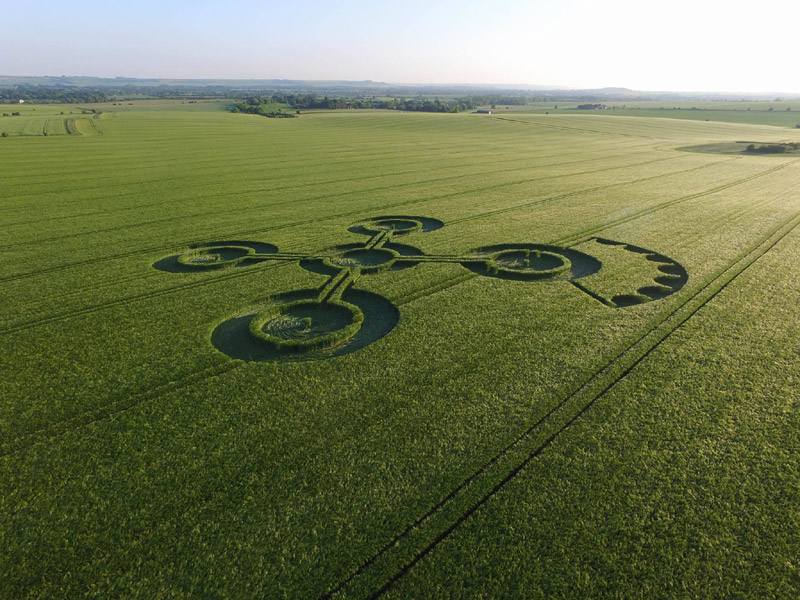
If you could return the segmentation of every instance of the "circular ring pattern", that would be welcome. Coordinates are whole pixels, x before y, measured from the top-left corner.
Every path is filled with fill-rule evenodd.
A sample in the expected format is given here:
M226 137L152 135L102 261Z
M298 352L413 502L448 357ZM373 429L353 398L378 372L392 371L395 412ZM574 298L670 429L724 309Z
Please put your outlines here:
M408 234L419 231L423 229L423 223L413 218L399 217L388 217L375 219L367 222L363 225L366 232L373 234L388 232L399 235L404 234Z
M201 268L216 268L238 264L243 259L254 253L252 248L241 246L212 246L208 247L197 248L186 252L177 257L177 262L181 265L186 267Z
M521 248L505 250L492 254L486 262L486 267L489 272L496 275L532 280L550 278L569 272L572 267L570 260L563 255L543 250Z
M390 268L399 255L396 251L385 248L355 248L335 256L326 258L323 262L328 266L339 269L345 268L352 269L360 269L362 274L370 274L379 272Z
M364 320L364 313L355 305L339 301L318 302L315 298L284 303L266 310L254 317L250 323L250 334L257 341L275 350L301 352L331 347L341 344L354 336L360 329Z

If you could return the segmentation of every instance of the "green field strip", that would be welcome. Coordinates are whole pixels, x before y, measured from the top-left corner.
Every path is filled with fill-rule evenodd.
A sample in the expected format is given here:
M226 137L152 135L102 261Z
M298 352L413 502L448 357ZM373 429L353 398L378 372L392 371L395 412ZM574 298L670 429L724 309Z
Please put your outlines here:
M409 149L409 152L429 152L434 156L443 151L452 151L452 147L448 146L439 146L432 148L427 147L423 143L421 146L417 145L413 148ZM162 164L167 168L171 162L174 165L185 163L186 159L180 159L170 160L162 154L152 155L153 159L158 161L158 164ZM546 149L553 144L552 140L549 145L546 140L541 146L528 144L518 144L517 149L523 148L527 150ZM298 159L294 156L293 158L274 161L276 165L294 165L300 167L303 165L298 163ZM362 149L353 157L358 159L362 162L369 161ZM82 170L78 169L75 173L76 177L86 174L91 174L97 172L94 170ZM118 159L118 162L124 163L117 168L133 170L126 164L130 162L123 159ZM106 168L110 168L114 162L107 159L102 162ZM384 151L379 155L382 157L392 157L392 153L388 153ZM555 148L560 147L564 143L560 140L555 140ZM509 150L514 150L514 144L503 148ZM145 161L146 156L137 156L137 159ZM349 160L335 161L344 164L349 163ZM17 178L25 180L26 179L21 173ZM492 148L484 143L481 146ZM33 175L37 174L37 171L30 174ZM393 156L397 155L396 149ZM324 166L321 162L318 166ZM337 157L342 155L337 153ZM243 158L248 155L242 155Z
M76 122L74 118L64 118L64 123L66 130L67 134L72 135L81 135L81 133L76 126Z
M113 169L114 174L97 176L97 167L83 170L72 168L67 176L81 183L90 175L93 181L112 180L120 180L120 172L129 172L134 176L143 169L157 169L173 173L176 167L193 166L189 169L180 169L185 174L153 180L158 183L175 179L192 179L191 173L207 173L209 167L219 167L220 159L193 160L188 157L172 160L165 160L163 154L156 154L145 161L145 157L136 157L132 156L128 159L122 159L123 165L110 164L110 161L104 161L103 169ZM359 165L365 165L373 162L394 164L405 155L399 155L397 151L392 152L386 151L381 153L378 158L365 158L357 155L351 159L310 162L305 158L296 158L279 160L271 159L266 164L264 158L253 160L249 154L225 158L236 167L234 172L251 173L253 169L267 165L271 168L296 169L327 169L335 173L342 171L338 167L351 165L355 159ZM6 189L14 187L30 187L41 182L33 181L31 175L39 174L39 171L30 175L17 175L21 183L4 182ZM107 186L93 186L90 187L69 188L63 191L78 191L88 189L103 189ZM450 152L447 156L474 155L474 150L455 153ZM408 161L418 162L418 153L408 152ZM125 166L132 158L137 158L137 166ZM516 150L532 150L528 145L520 145ZM443 146L435 152L453 150L447 146ZM497 152L488 152L483 156L494 156ZM49 177L40 183L50 183ZM548 154L538 158L549 158ZM127 183L121 183L119 187L124 187ZM200 156L204 156L208 153L204 152ZM47 193L55 193L59 190Z
M225 159L243 167L258 167L266 164L284 169L313 167L326 168L351 164L355 159L360 164L389 161L393 163L399 157L419 158L420 153L438 157L444 152L449 156L469 155L474 153L475 149L454 152L452 143L436 145L414 145L401 152L396 148L367 154L363 149L346 152L337 151L335 160L308 162L308 158L302 158L293 153L291 158L286 158L286 153L278 153L253 161L251 153L240 152L227 155ZM137 163L152 168L158 168L172 172L175 166L196 165L196 171L202 172L209 166L219 166L220 157L198 160L213 153L209 151L198 151L194 154L181 154L181 159L162 152L152 154L136 154ZM507 155L522 151L532 152L547 151L538 158L546 159L552 155L552 150L567 149L574 145L559 139L532 140L525 138L517 138L511 143L505 139L502 148ZM3 179L9 186L27 186L41 182L31 178L42 174L33 167L29 173L18 166L12 174L4 174ZM94 157L93 163L101 158L104 169L113 169L117 173L124 171L138 171L140 167L129 166L133 155L123 158L114 158L102 153ZM80 180L85 176L98 174L96 167L80 169L73 166L67 176ZM597 141L583 146L584 150L596 147L599 152L628 142L609 143ZM315 156L319 152L326 151L325 147L314 146L304 151L307 156ZM478 147L497 150L497 145L482 141ZM134 151L135 147L124 145L124 149ZM332 144L327 148L334 150L339 144ZM63 159L69 160L72 154L66 154ZM112 179L117 176L111 175L102 178ZM41 183L50 182L46 177ZM15 184L14 179L22 180Z
M492 119L524 124L565 131L573 131L588 132L606 135L614 135L618 136L642 138L653 140L659 139L660 138L635 134L617 132L613 132L566 126L547 123L543 123L542 121L529 121L504 117L494 117L493 115Z
M143 392L127 395L116 399L103 406L79 413L51 425L30 431L13 439L0 440L0 460L25 451L37 444L46 443L66 434L74 433L80 429L93 425L132 409L143 403L155 400L168 394L180 391L211 378L220 376L242 366L243 363L225 359L211 366L187 374L182 377L151 388Z
M77 215L68 215L16 222L9 222L9 227L16 226L37 225L55 220L63 220L72 218L76 219L80 217L99 215L108 215L126 211L139 211L143 208L153 206L161 207L164 203L158 202L141 205L94 212ZM180 200L172 199L169 204L174 205L178 203L189 202L195 203L204 198L210 198L227 197L240 195L244 195L249 193L263 191L271 193L295 189L299 189L310 186L323 185L319 183L314 183L301 186L289 186L264 189L238 191L233 193L213 194L206 194ZM435 182L441 182L464 177L475 176L479 173L472 172L466 175L459 175L422 181L409 182L402 185L412 185ZM384 175L377 176L371 175L355 178L352 180L364 180L385 178ZM576 162L591 162L595 159L590 159L586 161L572 161L564 164L573 164ZM323 183L339 183L346 180L336 180ZM379 191L387 188L375 188L365 191ZM196 186L204 190L208 186L200 185ZM413 173L413 170L406 173L396 173L399 175ZM509 161L501 160L496 162L505 163ZM22 245L26 242L18 242L17 245ZM429 170L441 171L441 169L431 169ZM516 169L511 169L503 172L509 172ZM180 191L185 194L185 188ZM130 195L135 195L138 193L134 192ZM312 199L317 199L322 197L315 197ZM329 195L326 197L337 197ZM524 171L524 167L519 169ZM350 194L353 192L348 192L345 194ZM467 168L472 165L466 165Z
M171 206L191 202L195 203L204 198L227 197L243 195L254 193L275 193L340 183L347 183L348 179L336 179L304 184L266 187L261 186L232 192L222 190L216 193L207 193L208 185L204 184L198 184L180 188L180 194L188 196L191 190L200 189L206 192L198 196L194 195L184 198L173 198L169 201ZM140 211L144 208L153 207L163 208L163 201L115 208L74 216L109 215L127 211ZM509 162L524 162L526 159L516 159L512 161L501 159L496 161L461 164L453 168L460 169L469 169L474 166L489 167L494 164L500 163L505 164ZM9 222L8 226L20 226L45 223L52 221L54 217L47 217L16 222ZM392 177L403 175L416 174L432 171L442 172L440 167L432 169L423 169L392 173ZM383 179L390 175L377 175L372 174L353 178L349 181L366 181L372 179ZM404 183L410 185L441 181L447 181L446 176L432 179ZM482 171L471 171L467 174L448 176L452 179L479 175ZM596 161L592 158L587 160L565 162L546 166L554 166ZM139 197L143 191L129 192L115 198L128 196ZM74 215L57 216L57 219L69 218ZM503 172L513 172L513 168ZM485 172L495 174L490 169ZM107 189L101 187L93 189ZM524 166L518 170L524 170ZM351 189L348 193L354 193ZM26 211L31 209L27 206Z
M456 180L471 177L476 177L482 173L471 171L467 173L443 177L392 184L388 186L381 186L359 190L352 190L308 198L303 201L347 195L359 192L362 193L394 189L401 187ZM171 204L178 202L195 202L203 198L229 197L257 193L271 193L317 186L327 185L334 182L329 182L293 185L282 187L278 186L270 187L261 186L232 192L216 193L209 193L189 198L182 201L171 200ZM608 170L619 169L638 166L675 158L686 158L679 155L667 159L661 158L651 161L635 163L628 165L617 165L599 170L593 170L580 172L576 175L596 173ZM494 175L500 173L508 173L531 170L531 166L527 164L520 167L511 168L502 170L490 170L486 172ZM619 157L614 155L604 157L559 163L564 165L577 164L617 158ZM149 206L163 206L163 201L132 207L124 210L137 210ZM544 179L553 179L564 176L564 173L540 178ZM208 184L200 184L189 188L208 189ZM142 192L138 191L123 195L139 196ZM92 189L99 189L106 190L106 187L101 186ZM366 176L364 180L375 178L375 176ZM559 164L549 164L548 167L559 166ZM497 162L507 163L509 160L501 160ZM108 214L107 210L98 214ZM297 202L297 199L293 199L288 202ZM341 183L347 180L336 180ZM536 181L530 179L524 181ZM432 169L438 171L441 169Z
M454 224L474 220L506 213L525 208L529 208L543 204L601 190L606 190L615 187L629 185L633 183L641 183L675 175L693 172L716 166L725 162L730 162L727 160L723 160L680 171L674 171L667 173L650 176L630 181L625 181L572 191L563 194L540 199L509 207L487 211L466 217L451 220L449 223ZM675 201L682 201L684 198Z
M391 240L391 236L388 231L384 231L370 239L367 243L365 247L369 249L374 248L379 248L383 246L386 242Z
M406 182L385 186L374 187L359 191L358 193L363 193L396 189L417 185L475 177L471 174L420 181ZM538 177L504 182L470 191L481 191L506 186L510 186L551 179L558 179L564 175ZM637 167L643 165L672 160L676 157L669 157L627 165L580 172L571 174L573 176L603 172L610 170ZM270 209L287 204L296 204L301 201L305 202L351 195L354 192L344 192L311 197L302 200L294 199L281 202L275 202L270 205ZM217 214L219 210L208 213L199 213L191 215L183 215L166 219L161 219L153 222L162 222L172 219L181 219L199 215L212 214ZM47 239L51 240L57 240L94 233L90 231ZM527 169L523 167L518 169L511 169L501 172L514 172ZM228 194L222 196L239 195L247 192L237 192ZM22 245L28 242L18 242L7 246L15 246ZM423 198L413 202L421 202L435 198ZM448 194L451 195L463 193L459 191ZM217 197L220 195L216 194L211 197Z
M587 229L571 237L561 241L562 245L572 246L587 240L591 236L612 226L616 226L670 207L680 203L717 193L762 177L770 175L798 161L796 160L789 163L782 164L758 174L747 177L718 187L708 191L676 199L648 209L634 215L626 216L605 225Z
M95 173L96 173L96 171L92 172ZM155 164L154 166L156 166Z
M526 115L539 120L535 121L525 121L517 118L518 122L533 123L540 123L545 120L553 124L564 123L587 122L597 126L601 119L609 122L602 124L609 127L605 132L610 133L617 131L621 127L624 133L632 128L649 131L651 135L671 138L679 128L686 134L695 134L701 132L706 135L730 137L732 131L771 131L773 135L785 135L787 132L771 125L760 123L749 124L743 123L719 122L710 123L687 119L677 120L651 117L664 117L663 113L648 116L645 112L635 111L630 116L621 116L600 112L586 115L583 111L574 111L560 115L552 114L548 116L537 114ZM689 111L682 111L684 115L688 115Z
M78 119L76 122L76 127L79 132L83 135L96 135L100 136L104 135L103 131L99 128L96 122L96 119L92 118L93 119Z
M454 263L459 264L463 262L478 261L486 260L482 257L467 255L462 256L454 255L438 255L426 254L424 255L419 255L405 256L397 259L399 262L424 263Z
M337 179L318 182L296 184L287 186L272 185L266 188L262 185L241 190L231 193L235 195L258 192L273 192L327 185L334 183L339 183L349 181L346 179ZM543 165L548 167L598 161L603 160L609 160L630 154L629 149L625 153L618 155L613 154L585 159L566 161L559 163ZM388 174L377 175L372 171L365 177L355 179L357 180L418 173L429 171L440 171L441 167L433 169L423 169L414 171L400 172L393 171ZM487 167L497 163L509 164L508 163L521 162L525 165L518 170L523 170L524 166L534 168L529 161L534 160L526 157L516 157L512 159L502 158L487 164ZM103 196L99 198L92 198L93 202L100 199L125 197L130 196L140 196L145 190L140 187L137 191L113 196ZM461 169L469 168L478 165L486 165L482 160L475 163L462 163L454 165L454 168ZM185 193L192 189L207 189L209 184L201 184L180 188L180 191ZM163 206L163 200L161 203L155 202L144 205L140 204L133 207L127 207L122 210L139 209L148 206ZM107 194L108 186L93 186L85 189L103 190ZM153 181L146 181L147 185L157 185L162 181L157 179ZM457 176L463 177L479 175L473 171L466 174ZM419 180L418 183L425 183L429 181L435 181L441 178ZM198 196L193 196L183 201L197 201ZM213 197L218 194L208 193L199 197ZM40 192L29 194L35 196L42 196ZM25 209L30 211L31 205L26 204ZM22 198L26 196L17 194L16 198ZM65 190L58 190L59 195L63 194ZM510 168L506 172L512 172L516 169ZM107 209L98 214L109 213ZM495 173L490 169L487 173ZM124 187L128 184L119 184ZM621 169L624 165L618 165ZM5 206L6 211L10 209Z
M310 166L325 167L350 164L356 159L360 165L372 162L394 161L400 156L418 157L421 152L437 156L443 152L453 155L471 154L466 150L454 154L452 144L428 145L414 144L401 154L396 147L390 151L385 150L381 144L377 146L382 151L371 153L365 152L363 147L357 150L335 152L338 160L309 163L307 158L298 158L295 154L290 158L285 158L285 153L278 153L269 157L265 157L271 167L302 168ZM139 153L125 158L110 158L106 152L92 158L101 159L103 165L107 170L113 166L116 172L141 170L140 166L130 166L130 160L135 157L138 165L145 165L170 171L176 166L188 164L197 165L197 171L203 172L205 166L215 166L219 164L219 157L202 160L196 159L211 154L210 150L182 156L178 159L172 158L171 153L165 156L164 152L143 155ZM516 143L509 144L507 139L503 145L504 152L548 150L541 158L547 158L553 148L569 148L569 144L562 141L534 140L540 144L531 144L529 140L520 139ZM28 173L17 166L12 175L3 178L11 186L15 185L26 186L37 182L30 177L40 175L41 171L34 168ZM264 158L254 161L249 153L228 155L225 159L235 161L237 166L256 167L265 165ZM77 169L73 167L68 175L79 180L86 175L96 175L98 168ZM319 152L325 151L326 147L314 146L304 151L314 156ZM484 141L479 146L490 148L497 148L495 144L488 144ZM125 144L123 148L133 151L134 147ZM339 147L338 143L326 146L331 149ZM72 156L69 152L64 158L68 161ZM22 183L13 183L13 179L20 179Z
M800 223L800 214L796 214L749 250L656 322L652 327L526 430L423 515L382 547L349 577L332 586L324 598L355 595L376 598L381 596L513 479L551 444L559 435L570 427L600 398L627 376L671 335L741 274L794 230ZM460 498L460 494L468 494L471 486L480 487L469 498ZM430 520L438 514L444 523L429 525ZM400 562L399 568L381 563ZM489 481L475 483L480 476ZM543 426L548 429L541 433L537 430ZM400 559L391 556L402 552ZM450 507L458 501L461 507ZM500 473L489 473L491 468ZM432 527L432 532L421 531ZM406 548L409 544L417 548ZM369 574L373 568L377 573Z
M325 218L339 218L357 215L366 211L386 211L397 208L402 208L425 202L457 197L463 194L462 190L436 196L413 200L381 205L376 207L358 209L332 215ZM111 231L116 231L158 223L180 221L192 216L206 216L228 211L218 209L207 213L198 213L194 215L183 215L156 220L148 223L140 223L101 230L88 233L99 233ZM470 190L472 193L499 189L516 185L549 179L557 179L562 176L549 176L496 184ZM276 226L271 228L261 228L243 231L238 230L228 234L220 234L224 237L239 236L314 223L316 219ZM90 264L84 261L54 267L41 269L37 271L11 275L0 277L0 282L33 276L63 268L68 268L76 265ZM170 246L158 246L110 257L104 257L94 260L98 261L111 260L120 256L130 256L134 254L143 254L168 248ZM44 241L59 241L63 239L80 238L86 236L87 232L83 232L48 239ZM375 191L405 187L410 184L400 184L370 189L365 191ZM342 196L350 195L350 193L342 193L315 197L311 200L329 199ZM627 165L621 168L668 161L674 158L670 157L633 165ZM2 246L3 248L24 246L30 243L26 241L13 243ZM271 210L277 205L288 204L294 205L297 201L289 200L287 202L270 205ZM612 169L602 169L597 171L591 171L582 174L604 172ZM198 241L214 241L210 238ZM264 210L260 208L252 210Z
M58 322L93 313L112 307L125 305L134 302L156 298L189 289L194 289L229 280L251 275L258 271L285 266L290 263L282 262L276 265L261 266L255 265L245 269L237 270L212 278L189 282L163 289L146 292L128 297L105 302L75 310L69 313L60 314L20 323L0 330L0 336L7 335L31 328Z
M43 136L52 136L67 135L68 132L65 127L65 123L63 119L55 119L49 118L44 122L43 129Z

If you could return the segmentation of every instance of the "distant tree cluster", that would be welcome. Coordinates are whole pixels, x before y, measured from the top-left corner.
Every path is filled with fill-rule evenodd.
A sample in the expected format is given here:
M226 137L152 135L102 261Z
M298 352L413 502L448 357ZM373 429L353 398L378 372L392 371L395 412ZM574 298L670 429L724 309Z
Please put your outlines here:
M590 103L588 104L580 104L575 108L582 110L599 110L606 109L607 105L594 103Z
M800 143L780 143L778 144L765 144L759 145L751 144L746 147L746 152L760 154L777 154L793 152L800 150Z
M255 114L272 118L291 118L296 116L290 113L284 113L278 104L267 99L259 98L251 98L235 105L230 112L239 113Z
M453 113L472 109L485 102L491 97L467 97L443 100L438 98L430 99L423 98L415 99L396 98L386 99L355 97L320 96L315 94L299 94L277 93L270 96L250 97L235 105L231 111L272 116L275 112L274 105L287 105L296 110L323 109L379 109L425 112ZM504 101L512 98L503 97Z
M110 99L105 91L90 88L31 86L21 85L12 87L0 88L0 102L7 103L17 103L21 98L27 102L46 103L90 103L105 102Z
M243 97L242 93L220 86L145 86L125 85L110 87L97 88L68 85L47 86L41 85L22 85L4 86L0 85L0 103L16 103L21 99L27 102L40 104L57 103L96 103L149 98L160 99L179 99L194 102L198 99Z

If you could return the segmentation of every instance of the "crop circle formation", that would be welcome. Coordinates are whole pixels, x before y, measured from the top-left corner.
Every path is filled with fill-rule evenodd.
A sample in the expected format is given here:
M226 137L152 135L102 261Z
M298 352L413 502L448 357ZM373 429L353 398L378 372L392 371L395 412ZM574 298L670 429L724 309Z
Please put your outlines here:
M440 220L417 216L380 216L364 220L350 227L349 232L370 236L366 243L339 246L317 255L279 252L276 246L262 242L235 241L195 246L182 254L158 260L154 267L171 272L195 272L205 269L252 266L264 261L296 261L312 272L328 275L328 280L318 289L307 289L280 295L226 319L212 333L212 344L233 358L261 361L314 360L330 358L361 349L388 334L398 321L399 312L390 301L377 294L352 289L360 277L417 266L429 261L459 264L481 276L520 281L565 281L609 307L618 308L663 298L681 288L687 279L684 267L662 255L618 242L596 238L599 243L621 246L658 263L658 275L649 285L642 287L633 295L618 295L607 301L575 281L598 272L603 265L596 258L576 249L543 244L503 244L476 249L464 256L426 255L415 247L392 242L394 237L436 231L444 225Z

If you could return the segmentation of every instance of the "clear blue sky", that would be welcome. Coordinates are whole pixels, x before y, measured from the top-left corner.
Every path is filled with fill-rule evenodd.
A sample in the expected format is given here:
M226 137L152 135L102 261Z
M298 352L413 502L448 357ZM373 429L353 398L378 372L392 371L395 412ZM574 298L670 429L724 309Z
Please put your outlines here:
M636 0L545 0L452 1L312 0L303 3L231 0L227 2L132 0L128 2L0 0L0 75L79 75L179 78L263 78L375 80L397 82L460 82L537 84L582 87L624 86L637 89L775 92L800 92L795 44L800 16L800 0L784 0L744 5L728 0L674 0L659 3Z

